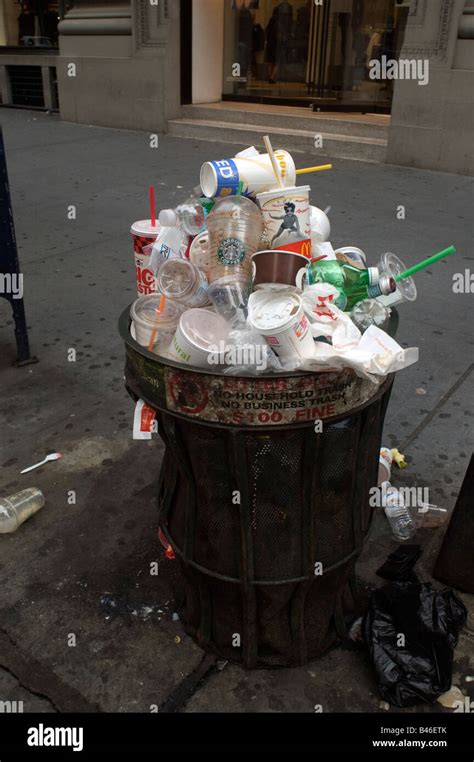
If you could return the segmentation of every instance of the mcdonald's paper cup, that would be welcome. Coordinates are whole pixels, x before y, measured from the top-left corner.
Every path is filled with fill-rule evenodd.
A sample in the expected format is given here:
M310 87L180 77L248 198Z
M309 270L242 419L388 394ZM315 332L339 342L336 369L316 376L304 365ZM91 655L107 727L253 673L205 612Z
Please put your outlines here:
M270 249L279 249L296 252L311 259L311 236L309 196L310 186L293 187L282 188L257 194L257 201L262 211L265 230L264 235Z
M205 367L209 366L209 358L216 346L221 346L220 342L225 342L230 331L230 326L221 316L210 310L201 308L193 308L183 313L178 324L176 331L167 352L168 357L186 365Z
M253 196L264 191L274 189L278 184L276 180L269 154L256 154L255 156L239 157L217 161L212 161L204 163L201 169L200 182L203 193L208 198L231 195L237 195L239 183L243 183L242 195L249 195ZM296 179L296 173L294 161L287 151L279 149L274 152L281 171L282 179L285 186L294 186Z
M249 322L255 331L264 337L269 345L283 362L298 360L304 358L313 358L316 353L309 322L304 310L301 297L297 293L286 291L268 291L264 290L255 292L251 297L249 303Z

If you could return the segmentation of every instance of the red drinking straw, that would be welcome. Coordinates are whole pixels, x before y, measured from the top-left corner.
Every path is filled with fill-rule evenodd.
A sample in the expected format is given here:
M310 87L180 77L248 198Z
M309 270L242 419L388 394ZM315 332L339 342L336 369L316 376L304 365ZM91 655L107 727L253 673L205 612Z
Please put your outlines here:
M150 186L149 190L150 210L150 215L151 223L152 227L156 227L156 218L155 195L155 190L154 186Z

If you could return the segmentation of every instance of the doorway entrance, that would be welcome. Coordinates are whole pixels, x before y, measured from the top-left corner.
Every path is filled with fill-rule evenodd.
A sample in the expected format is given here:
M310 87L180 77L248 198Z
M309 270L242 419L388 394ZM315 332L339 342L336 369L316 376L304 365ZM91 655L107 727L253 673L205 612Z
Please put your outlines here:
M290 105L312 105L315 110L390 112L392 96L392 81L373 81L369 75L369 62L383 57L398 58L403 41L410 0L324 0L321 4L314 0L225 0L224 35L223 100L237 100Z

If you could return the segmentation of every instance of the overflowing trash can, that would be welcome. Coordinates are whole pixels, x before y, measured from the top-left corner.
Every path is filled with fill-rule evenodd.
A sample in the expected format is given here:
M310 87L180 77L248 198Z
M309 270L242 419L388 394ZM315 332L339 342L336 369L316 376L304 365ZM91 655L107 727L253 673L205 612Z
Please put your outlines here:
M130 335L129 308L120 318L120 331L126 347L126 386L134 399L140 399L157 411L158 431L166 447L160 475L158 500L160 529L173 550L182 572L186 599L180 616L185 629L203 649L250 668L300 665L322 654L346 633L346 619L353 607L354 566L370 531L374 509L369 506L369 489L377 483L378 458L385 412L394 378L393 374L376 381L357 376L352 369L317 373L270 374L248 377L234 376L186 366L150 352ZM390 328L392 334L398 314L394 311Z
M150 422L155 422L166 447L159 484L159 535L169 558L176 558L184 579L185 601L181 617L186 629L204 649L250 668L298 665L321 654L345 634L346 619L350 614L355 564L370 530L374 509L369 502L370 490L379 484L379 471L384 473L384 496L380 501L394 533L408 540L416 526L402 498L387 480L394 454L380 451L383 420L395 373L418 361L418 347L402 347L394 340L398 319L397 306L417 299L414 275L456 251L453 245L408 268L396 254L387 251L374 260L355 244L332 246L329 211L310 204L310 185L297 185L297 178L330 170L332 164L296 168L293 157L284 149L273 150L269 136L264 136L265 154L252 146L227 159L204 161L194 192L175 207L156 209L154 186L149 188L150 218L131 223L138 297L120 318L120 331L126 347L126 385L135 402L134 437L151 440Z

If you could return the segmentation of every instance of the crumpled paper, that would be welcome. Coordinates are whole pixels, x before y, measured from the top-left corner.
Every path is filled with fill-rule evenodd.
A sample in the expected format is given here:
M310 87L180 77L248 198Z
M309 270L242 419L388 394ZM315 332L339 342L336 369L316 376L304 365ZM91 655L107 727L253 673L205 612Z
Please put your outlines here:
M341 348L342 350L357 346L362 334L347 314L338 308L335 303L339 296L339 292L336 287L328 283L317 283L306 287L302 295L302 299L305 312L311 324L313 338L323 337L330 339L333 345Z
M310 322L313 337L323 339L314 343L314 358L299 358L283 364L285 370L298 369L315 372L339 370L349 367L353 369L358 376L369 379L378 385L381 376L385 376L409 366L418 360L418 347L404 349L391 337L386 332L375 326L370 326L363 335L354 324L347 313L340 310L334 303L339 291L330 284L320 283L306 288L301 297L306 314Z
M369 379L375 383L379 383L380 376L384 376L405 368L418 361L419 352L417 346L404 349L391 337L384 331L375 326L371 326L365 332L355 346L337 346L326 344L322 342L315 342L315 358L305 360L300 364L302 369L315 372L319 370L336 369L351 367L358 376Z

